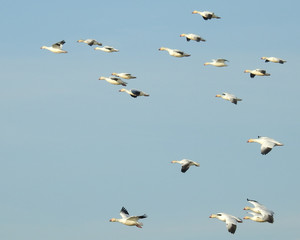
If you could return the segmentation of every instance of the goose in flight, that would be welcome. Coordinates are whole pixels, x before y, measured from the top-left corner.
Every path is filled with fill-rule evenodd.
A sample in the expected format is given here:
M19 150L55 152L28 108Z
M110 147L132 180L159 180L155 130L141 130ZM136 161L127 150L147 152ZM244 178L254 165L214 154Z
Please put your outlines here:
M216 95L216 97L220 97L224 99L233 103L233 104L237 104L238 101L242 101L243 100L238 98L234 95L229 93L224 92L224 93Z
M82 42L88 44L90 46L97 45L102 46L102 43L99 42L94 39L89 39L83 40L81 39L76 42Z
M121 208L120 214L122 218L120 219L112 218L108 221L113 222L119 222L125 225L130 226L135 226L142 229L143 223L138 221L140 219L147 218L147 216L146 214L139 216L129 216L129 214L127 210L123 207Z
M199 167L201 165L198 163L187 159L183 159L179 161L175 160L170 162L173 163L177 163L181 164L182 168L181 167L181 172L184 173L190 168L188 167L195 166Z
M226 223L226 228L227 226L228 232L229 232L233 234L235 233L237 226L237 222L240 223L242 223L242 221L241 219L231 215L224 213L216 213L218 214L213 214L208 218L216 218Z
M62 51L62 47L65 42L64 40L61 41L54 44L50 47L44 46L41 47L41 49L45 49L50 51L54 53L67 53L67 51L63 50Z
M208 65L212 65L218 67L224 67L228 65L224 63L227 61L228 63L228 60L224 59L212 59L212 62L208 62L204 63L204 66Z
M261 76L270 76L270 74L265 71L267 70L258 69L254 69L256 70L245 70L244 73L250 73L250 77L253 78L256 76L254 75Z
M133 89L129 90L123 88L118 91L120 92L124 92L128 93L131 97L135 98L139 96L150 96L150 95L146 93L139 90L137 90Z
M93 49L96 50L100 50L106 52L118 52L119 50L114 48L110 46L106 46L102 47L97 47Z
M184 33L179 36L181 37L186 37L187 42L188 41L192 40L198 42L202 41L205 42L206 40L195 34L190 33L188 34L184 34Z
M136 77L131 75L130 73L113 73L110 75L112 75L125 79L135 79Z
M275 146L283 146L283 144L273 139L268 137L264 137L258 136L258 138L256 139L250 139L247 141L248 143L255 142L261 144L261 154L264 155L268 154L272 149Z
M261 57L262 60L265 60L265 62L269 62L278 63L282 64L286 62L287 61L276 57Z
M262 222L266 222L273 223L274 221L274 216L273 218L274 212L271 210L270 210L266 207L258 202L259 201L247 199L247 201L253 205L255 207L251 207L247 206L243 209L246 210L250 210L259 215L256 215L252 214L253 215L252 217L253 219L252 219L251 218L244 218L246 219L250 219L256 222L255 218L256 219L258 220L257 222L260 222L259 219ZM251 212L249 213L251 214Z
M111 84L116 85L120 85L125 86L128 84L119 78L115 77L104 77L102 76L98 79L100 80L104 80Z
M212 12L206 11L200 12L202 11L196 11L196 10L191 13L193 14L198 14L202 16L204 20L212 19L213 18L219 19L222 18L217 16Z
M169 55L176 57L188 57L191 55L186 53L185 53L182 51L175 49L173 49L162 47L157 50L162 51L166 51L170 54Z
M264 215L257 213L253 212L249 212L247 213L253 215L251 216L246 216L242 219L247 219L257 222L268 222L267 216L265 215Z

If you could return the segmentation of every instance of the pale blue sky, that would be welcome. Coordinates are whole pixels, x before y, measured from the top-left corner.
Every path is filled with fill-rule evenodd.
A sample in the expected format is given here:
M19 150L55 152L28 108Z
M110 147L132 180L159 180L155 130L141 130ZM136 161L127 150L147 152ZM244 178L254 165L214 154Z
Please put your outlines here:
M154 239L245 239L299 240L299 161L298 157L299 141L299 31L297 11L300 6L298 1L235 1L116 1L50 1L37 3L33 1L6 1L1 4L0 14L2 34L0 59L2 74L0 101L2 113L1 121L0 214L0 240L42 240ZM224 222L208 218L211 213L226 212L242 218L247 214L242 210L247 204L246 198L257 199L275 212L275 224L247 222L240 224L234 236L227 232ZM132 98L125 93L118 93L120 87L96 80L101 76L108 76L113 72L130 72L138 78L128 81L127 89L136 88L149 93L150 97ZM131 215L147 213L143 229L108 222L111 217L118 217L122 206L126 207ZM286 145L274 148L267 156L261 156L259 144L245 142L258 135L269 136ZM107 54L75 41L93 37L104 44L120 49L119 53ZM169 161L189 158L200 163L200 168L192 168L185 174L180 173L180 166ZM189 58L177 59L157 50L162 46L179 49L191 54ZM64 48L69 54L55 54L39 48L43 45L49 45L62 40L66 41ZM236 106L214 96L224 91L232 93L244 100ZM271 73L271 77L256 77L252 79L242 71L261 67ZM223 18L204 21L200 15L191 14L193 10L210 10ZM225 58L229 60L227 69L202 65L214 58ZM206 39L205 43L188 42L178 36L182 33L195 33ZM287 64L263 63L261 56L273 56L287 59Z

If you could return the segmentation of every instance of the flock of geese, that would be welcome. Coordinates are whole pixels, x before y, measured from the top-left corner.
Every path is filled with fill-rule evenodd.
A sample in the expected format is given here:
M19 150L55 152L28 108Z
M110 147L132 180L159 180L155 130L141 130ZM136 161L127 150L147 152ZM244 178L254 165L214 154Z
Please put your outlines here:
M248 199L246 200L254 206L252 207L247 206L243 209L249 211L250 216L246 216L242 219L247 219L257 222L263 222L274 223L274 212L258 202L258 201ZM123 206L120 212L121 218L119 219L111 217L110 222L118 222L128 226L135 226L142 229L143 223L138 220L147 218L147 214L136 216L130 216L127 210ZM243 221L239 218L226 213L217 213L209 215L209 218L216 218L226 223L226 227L230 233L234 234L237 228L237 223L242 223ZM264 155L268 154L275 146L283 146L283 144L271 138L258 136L258 139L250 139L246 142L255 142L261 144L261 154ZM136 77L129 73L112 73L110 78L101 76L98 80L104 80L110 84L117 85L127 86L127 83L121 79L135 79ZM76 42L88 44L90 46L98 46L93 49L110 53L120 51L110 46L105 46L101 47L103 44L94 39L89 39L83 40L81 39ZM183 159L179 161L175 160L170 163L177 163L181 165L181 172L183 173L187 172L190 167L193 166L199 167L201 164L188 159ZM56 43L49 47L47 46L42 46L41 49L45 49L55 53L68 53L64 50L62 48L66 41L63 40ZM190 57L191 55L180 50L162 47L158 51L166 51L171 56L180 58L185 57ZM121 92L125 92L134 98L141 96L148 96L150 95L140 90L123 88L118 91ZM216 95L216 96L235 104L243 100L232 94L224 92L224 93ZM209 11L194 11L191 13L201 15L204 20L220 19L220 17ZM192 33L186 34L182 33L179 37L185 37L187 41L205 42L206 40L199 36ZM250 77L253 78L256 76L269 76L271 75L262 69L256 69L252 70L245 70L244 73L250 73ZM217 67L226 67L228 60L224 59L214 59L210 62L203 63L206 65L211 65ZM266 62L270 62L283 64L287 61L276 57L262 57L260 58Z

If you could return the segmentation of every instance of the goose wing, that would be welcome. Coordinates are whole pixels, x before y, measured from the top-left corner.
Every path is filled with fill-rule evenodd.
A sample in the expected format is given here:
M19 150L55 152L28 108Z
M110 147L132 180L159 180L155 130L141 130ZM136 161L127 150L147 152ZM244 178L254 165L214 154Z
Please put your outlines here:
M120 214L123 219L127 219L129 217L129 213L128 212L123 206L120 212Z
M261 143L261 154L264 155L268 154L272 149L275 145L275 143L269 141L265 141L262 145Z
M144 215L138 216L130 216L128 219L128 220L137 221L140 219L147 218L147 216L145 213Z
M223 63L229 60L223 59L216 59L216 62Z
M65 42L64 40L61 41L56 43L52 45L52 47L57 49L61 49L63 45Z

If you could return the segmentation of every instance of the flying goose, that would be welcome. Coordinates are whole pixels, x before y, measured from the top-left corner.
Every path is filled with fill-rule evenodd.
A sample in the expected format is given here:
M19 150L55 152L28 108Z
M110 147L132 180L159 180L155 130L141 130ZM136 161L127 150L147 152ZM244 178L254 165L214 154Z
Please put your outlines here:
M229 93L224 92L224 93L216 95L216 97L220 97L231 102L235 104L237 104L238 101L242 101L243 100L238 98L234 95Z
M108 221L113 222L119 222L125 225L130 226L135 226L142 229L143 223L138 221L140 219L147 218L147 216L146 214L139 216L129 216L129 214L127 210L123 207L121 208L120 214L122 218L120 219L112 218Z
M150 95L144 92L137 90L133 89L129 90L123 88L118 91L120 92L124 92L128 93L131 97L135 98L139 96L150 96Z
M266 215L258 214L260 213L251 212L247 212L253 216L246 216L242 219L247 219L257 222L268 222L268 220Z
M188 57L191 55L186 53L185 53L182 51L175 49L173 49L162 47L157 50L162 51L166 51L170 54L169 55L176 57Z
M115 85L119 85L126 86L127 84L127 83L123 81L119 78L115 77L105 77L101 76L99 79L99 80L103 80L107 81L107 82L112 84Z
M106 52L118 52L119 50L114 48L110 46L106 46L102 47L97 47L93 49L96 50L100 50Z
M125 79L135 79L136 77L131 75L130 73L113 73L110 75L112 75Z
M258 69L254 69L256 70L245 70L244 73L250 73L250 77L253 78L256 76L254 75L261 76L270 76L270 74L265 71L267 70Z
M186 37L186 40L189 41L191 40L199 42L201 41L205 42L206 40L195 34L190 33L188 34L184 34L184 33L179 36L181 37Z
M253 219L263 220L260 222L264 222L266 221L270 223L273 223L274 221L274 216L273 218L274 212L271 210L270 210L263 205L258 202L259 201L247 199L248 202L254 205L254 207L245 206L244 210L250 210L255 213L260 215L253 215L253 218L255 219L247 218L245 219L250 219L254 221L257 221Z
M276 57L261 57L262 60L265 60L265 62L271 62L278 63L282 64L286 62L287 61Z
M258 138L256 139L250 139L246 142L249 142L247 143L254 142L261 144L261 154L264 155L268 154L272 149L275 146L283 146L283 144L273 139L268 137L264 137L258 136Z
M67 53L67 51L63 50L62 51L62 47L65 42L64 40L61 41L54 44L50 47L44 46L41 47L41 49L45 49L50 51L54 53Z
M188 167L195 166L199 167L201 165L198 163L187 159L183 159L179 161L175 160L171 161L171 163L178 163L182 165L181 172L184 173L190 168Z
M200 12L202 11L196 11L196 10L191 13L193 14L199 14L204 18L202 19L206 20L214 18L219 19L221 18L217 16L212 12L206 11Z
M212 65L218 67L224 67L228 65L224 63L229 60L223 59L212 59L212 62L208 62L204 63L204 66L208 65Z
M235 233L237 226L237 222L240 223L242 223L242 221L241 219L231 215L224 213L216 213L218 214L213 214L208 218L216 218L226 223L226 228L227 226L228 232L229 232L233 234Z
M89 39L83 40L81 39L76 42L82 42L88 44L90 46L97 45L102 46L102 43L99 42L94 39Z

